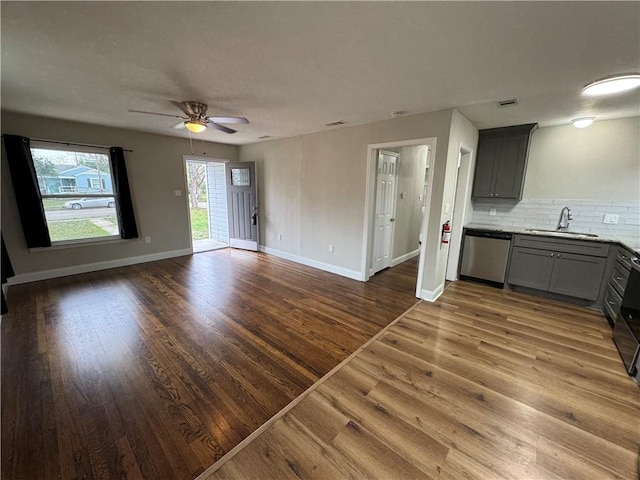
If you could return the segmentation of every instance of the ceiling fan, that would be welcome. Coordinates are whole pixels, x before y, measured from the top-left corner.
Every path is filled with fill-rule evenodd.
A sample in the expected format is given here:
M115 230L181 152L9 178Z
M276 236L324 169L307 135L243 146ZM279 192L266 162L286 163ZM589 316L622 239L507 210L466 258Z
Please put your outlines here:
M176 128L186 128L192 132L197 133L203 132L206 128L211 127L231 135L237 131L223 125L223 124L245 124L250 122L245 117L229 116L206 116L208 106L203 103L195 101L185 101L183 102L174 102L174 104L184 112L184 116L135 110L129 110L129 112L139 113L179 118L184 121L177 125Z

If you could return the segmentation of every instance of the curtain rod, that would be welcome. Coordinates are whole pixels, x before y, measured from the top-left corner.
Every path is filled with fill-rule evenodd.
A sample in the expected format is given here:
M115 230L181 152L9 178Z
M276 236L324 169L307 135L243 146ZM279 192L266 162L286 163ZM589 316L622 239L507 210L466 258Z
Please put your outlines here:
M70 146L79 146L97 148L109 150L111 147L107 146L91 144L76 143L72 142L68 142L48 140L44 139L30 138L30 140L38 142L58 144ZM123 151L128 152L133 152L133 150L127 149L123 149ZM4 133L2 136L4 137Z

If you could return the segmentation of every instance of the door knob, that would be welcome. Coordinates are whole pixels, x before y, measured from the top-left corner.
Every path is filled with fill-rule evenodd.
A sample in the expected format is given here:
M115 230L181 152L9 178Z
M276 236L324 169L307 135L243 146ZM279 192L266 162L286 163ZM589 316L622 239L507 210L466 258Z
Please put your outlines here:
M391 218L390 221L393 222L395 221L395 218Z

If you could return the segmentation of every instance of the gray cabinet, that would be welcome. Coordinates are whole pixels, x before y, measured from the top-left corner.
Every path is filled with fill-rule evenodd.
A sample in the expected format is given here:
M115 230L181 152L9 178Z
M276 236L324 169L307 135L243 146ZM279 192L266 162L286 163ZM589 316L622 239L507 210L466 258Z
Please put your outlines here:
M525 287L593 301L597 300L602 282L602 278L606 265L609 246L601 243L521 235L516 235L511 257L507 282L512 285Z
M548 290L553 266L553 258L548 251L528 248L514 247L512 251L508 279L508 283L512 284L540 290Z
M492 198L521 199L531 134L538 124L528 124L517 126L480 130L472 197L477 198Z
M604 299L603 309L605 314L609 319L612 324L615 324L616 318L619 312L622 299L624 295L628 278L630 273L631 265L631 259L634 255L622 247L618 247L614 266L610 278L606 279L608 284Z

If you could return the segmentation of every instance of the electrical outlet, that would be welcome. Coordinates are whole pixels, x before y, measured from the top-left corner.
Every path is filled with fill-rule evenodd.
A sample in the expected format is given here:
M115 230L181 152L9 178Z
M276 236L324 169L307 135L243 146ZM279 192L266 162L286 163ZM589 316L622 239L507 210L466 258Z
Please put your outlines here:
M174 194L177 198L178 197L182 196L182 191L180 190L174 190Z
M329 252L332 253L334 252L334 246L333 244L329 244L328 249Z
M277 237L280 242L282 239L282 234L278 234L278 235Z
M445 213L449 213L450 211L450 205L449 203L445 203Z
M149 236L145 237L145 242L146 244L150 244L151 242L151 238L152 237Z
M496 210L495 208L491 208L489 212L490 217L491 216L495 216L496 214Z
M617 214L605 214L604 216L603 223L608 224L618 224L619 219L619 215Z

